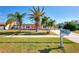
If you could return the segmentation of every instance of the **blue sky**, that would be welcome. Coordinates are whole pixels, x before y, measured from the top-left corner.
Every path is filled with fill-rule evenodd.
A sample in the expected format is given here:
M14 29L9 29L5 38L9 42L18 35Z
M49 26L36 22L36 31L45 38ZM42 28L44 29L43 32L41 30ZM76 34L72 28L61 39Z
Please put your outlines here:
M50 17L52 19L56 20L57 23L61 23L67 21L75 20L79 20L79 6L41 6L41 8L44 7L45 8L44 11L46 12L45 15ZM7 18L8 20L7 15L10 13L14 13L18 11L18 12L23 13L28 13L26 14L32 13L28 10L33 7L31 6L0 6L0 22L6 22ZM32 21L27 17L29 16L25 16L23 20L23 23L31 23Z

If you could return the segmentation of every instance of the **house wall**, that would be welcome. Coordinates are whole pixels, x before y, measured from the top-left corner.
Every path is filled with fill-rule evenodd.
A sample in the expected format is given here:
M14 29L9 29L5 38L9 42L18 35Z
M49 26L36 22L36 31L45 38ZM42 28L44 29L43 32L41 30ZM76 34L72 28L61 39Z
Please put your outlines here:
M4 26L0 26L0 30L4 30Z
M21 28L23 30L35 30L36 28L36 26L31 24L30 25L28 24L24 24L26 25L22 25ZM12 29L20 29L19 28L19 27L20 26L14 25ZM49 28L46 27L40 26L40 30L47 29ZM18 28L17 28L17 27L18 27Z
M26 24L28 25L23 25L22 24L21 29L27 29L31 30L36 29L36 26L34 25L30 25Z

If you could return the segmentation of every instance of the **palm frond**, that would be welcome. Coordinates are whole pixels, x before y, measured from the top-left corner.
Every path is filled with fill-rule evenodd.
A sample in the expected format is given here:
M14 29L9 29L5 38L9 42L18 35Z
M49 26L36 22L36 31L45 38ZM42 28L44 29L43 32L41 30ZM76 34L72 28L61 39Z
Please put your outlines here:
M6 21L6 25L15 21L17 20L15 18L11 18Z
M44 10L44 6L41 11L42 13Z
M21 14L24 16L27 14L25 13Z
M41 24L42 25L46 26L48 21L50 17L48 17L44 16L42 19Z
M36 9L33 5L33 8L34 12L37 12L37 7Z
M40 12L40 7L38 5L38 12Z
M20 15L20 13L19 12L15 12L15 15Z
M34 16L34 14L26 14L29 16Z
M33 13L29 14L28 14L30 19L34 21L35 21L37 27L38 25L39 27L40 20L41 22L41 17L46 13L41 11L43 11L43 9L41 10L39 6L37 8L33 7L33 9L29 10ZM42 23L43 25L43 22Z
M15 14L9 14L8 17L11 17L7 20L6 24L10 23L15 20L16 20L17 24L19 24L20 27L22 24L22 20L24 19L22 19L26 14L25 13L21 14L18 12L13 13ZM13 19L14 18L16 19Z
M32 11L34 15L35 11L31 9L30 8L31 13Z
M7 17L12 17L13 18L17 17L15 15L11 13L10 15L9 13Z
M26 14L27 13L23 13L21 16L22 19Z
M44 11L41 15L41 16L45 14L45 13Z

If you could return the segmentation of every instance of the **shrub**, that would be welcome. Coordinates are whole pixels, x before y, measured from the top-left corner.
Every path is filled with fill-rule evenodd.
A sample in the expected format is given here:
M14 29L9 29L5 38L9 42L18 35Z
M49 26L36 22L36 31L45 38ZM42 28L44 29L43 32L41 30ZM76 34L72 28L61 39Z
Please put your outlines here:
M79 30L79 24L77 24L77 30Z
M64 29L69 29L67 30L75 31L77 28L77 24L76 24L72 22L68 22L64 25Z

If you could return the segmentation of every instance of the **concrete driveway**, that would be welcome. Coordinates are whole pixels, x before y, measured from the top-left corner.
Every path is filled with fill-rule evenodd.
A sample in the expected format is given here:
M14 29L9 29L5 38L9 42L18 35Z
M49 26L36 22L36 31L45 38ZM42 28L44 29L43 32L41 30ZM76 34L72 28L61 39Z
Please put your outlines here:
M79 34L71 32L69 35L63 36L66 38L74 42L79 43ZM51 31L59 35L60 33L60 31L58 30L53 30Z

